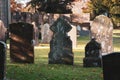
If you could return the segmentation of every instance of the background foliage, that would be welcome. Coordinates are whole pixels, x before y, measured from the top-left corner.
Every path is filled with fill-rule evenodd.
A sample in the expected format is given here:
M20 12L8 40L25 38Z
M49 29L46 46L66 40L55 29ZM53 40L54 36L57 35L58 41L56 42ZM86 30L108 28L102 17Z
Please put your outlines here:
M92 16L91 19L94 19L97 15L104 14L111 18L113 21L115 26L120 26L120 0L90 0L87 5L88 5L88 8L82 11L86 12L90 12Z

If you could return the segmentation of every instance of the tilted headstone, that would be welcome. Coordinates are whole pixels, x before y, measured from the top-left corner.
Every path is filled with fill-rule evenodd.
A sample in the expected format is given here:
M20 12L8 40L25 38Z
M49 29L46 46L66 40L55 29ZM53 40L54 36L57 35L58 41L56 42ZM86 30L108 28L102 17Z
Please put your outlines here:
M105 55L102 56L103 70L103 74L104 80L120 80L120 63L119 65L120 59L120 52L115 52Z
M69 36L67 36L67 34L71 29L71 27L69 23L62 17L58 18L57 20L50 28L53 32L53 36L51 42L50 40L50 45L49 60L49 64L68 64L73 65L73 58L72 45L72 41L71 41Z
M12 62L25 63L34 63L34 47L32 42L33 40L33 25L29 24L30 23L26 23L18 22L20 23L16 23L10 24L10 57Z
M101 53L101 46L97 41L96 43L95 39L93 39L86 45L85 50L85 58L83 60L83 66L86 67L101 67L101 55L100 57Z
M98 16L93 20L93 21L91 25L91 36L92 38L96 38L96 41L100 43L102 48L101 51L102 49L102 54L110 53L113 52L113 37L112 39L113 31L113 25L111 19L106 16L102 15Z
M0 41L0 80L4 80L5 79L5 75L6 71L5 70L6 58L6 44L4 42Z

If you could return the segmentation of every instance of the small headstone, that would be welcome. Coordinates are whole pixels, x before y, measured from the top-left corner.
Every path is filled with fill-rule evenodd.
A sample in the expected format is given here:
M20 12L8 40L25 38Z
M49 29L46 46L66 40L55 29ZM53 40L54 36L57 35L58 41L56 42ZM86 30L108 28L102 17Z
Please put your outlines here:
M103 70L103 74L104 80L120 80L120 63L119 65L120 59L120 52L115 52L105 55L102 56Z
M50 28L53 32L53 36L51 41L50 42L50 47L49 60L49 64L66 64L73 65L73 58L72 45L72 41L71 41L69 36L67 36L67 34L71 29L72 28L70 24L62 17L58 18L57 20Z
M83 66L86 67L100 67L101 65L101 55L100 57L101 53L101 46L97 41L96 43L95 39L93 39L86 45L85 50L85 58L83 60Z
M6 71L5 70L6 58L6 46L4 42L0 41L0 80L4 80Z
M51 37L52 39L52 30L51 32L49 23L46 23L42 25L41 28L41 37L42 35L41 43L50 43Z
M33 43L33 26L32 24L19 22L20 23L16 23L10 24L10 58L12 62L25 63L34 63L34 47L32 41Z
M91 25L91 36L92 38L96 38L96 41L100 43L101 45L101 46L102 50L101 48L102 54L110 53L113 52L113 37L112 39L113 31L113 25L111 19L106 16L102 15L98 16L93 20L93 21Z

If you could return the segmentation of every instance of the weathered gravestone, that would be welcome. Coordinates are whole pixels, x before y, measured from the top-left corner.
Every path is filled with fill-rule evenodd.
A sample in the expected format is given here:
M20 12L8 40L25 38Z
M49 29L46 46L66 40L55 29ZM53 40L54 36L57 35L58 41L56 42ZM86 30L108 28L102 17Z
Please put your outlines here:
M33 63L34 61L34 47L32 43L33 37L33 25L29 24L30 23L26 23L18 22L20 23L16 23L10 24L10 57L12 62L27 63Z
M42 35L41 43L50 43L50 42L52 35L52 30L51 32L49 23L45 23L45 24L41 26L41 35L42 33L41 37Z
M101 16L97 16L93 21L91 25L91 36L92 38L96 38L96 41L100 43L101 45L102 54L109 53L113 52L113 42L112 44L113 40L112 36L113 34L113 25L111 19L110 19L107 17L103 15L99 15Z
M103 74L104 80L120 80L120 62L119 64L120 60L120 52L113 52L113 53L105 55L102 56L103 70Z
M67 34L71 29L71 27L67 21L62 17L58 18L57 20L50 28L53 32L53 36L51 41L50 42L50 47L49 60L49 64L68 64L73 65L73 58L72 45L72 41L71 41L69 36L67 36Z
M0 80L4 80L5 76L5 72L6 74L5 70L6 58L6 46L4 42L0 41Z
M85 58L83 60L83 66L86 67L100 67L101 65L101 55L100 57L101 53L101 46L97 41L96 43L95 39L93 39L86 45L85 50Z

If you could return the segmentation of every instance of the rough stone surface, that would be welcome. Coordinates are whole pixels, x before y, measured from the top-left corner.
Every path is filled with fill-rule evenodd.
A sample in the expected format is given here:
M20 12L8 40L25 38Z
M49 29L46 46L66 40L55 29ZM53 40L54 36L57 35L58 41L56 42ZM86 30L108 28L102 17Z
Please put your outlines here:
M101 45L99 43L94 40L96 39L93 39L89 42L88 43L85 48L85 58L83 59L83 63L84 67L100 67L101 65L101 55L100 57L101 53Z
M50 28L53 32L53 36L51 41L50 42L50 47L49 60L49 64L66 64L73 65L73 58L72 45L72 41L71 41L69 36L67 36L67 34L71 29L71 27L67 21L62 17L60 17Z
M113 52L113 37L112 39L113 31L113 25L111 19L110 19L107 17L103 15L99 15L101 16L97 16L93 21L91 25L91 36L92 38L96 38L96 41L100 43L102 48L102 54L106 53L110 53Z

